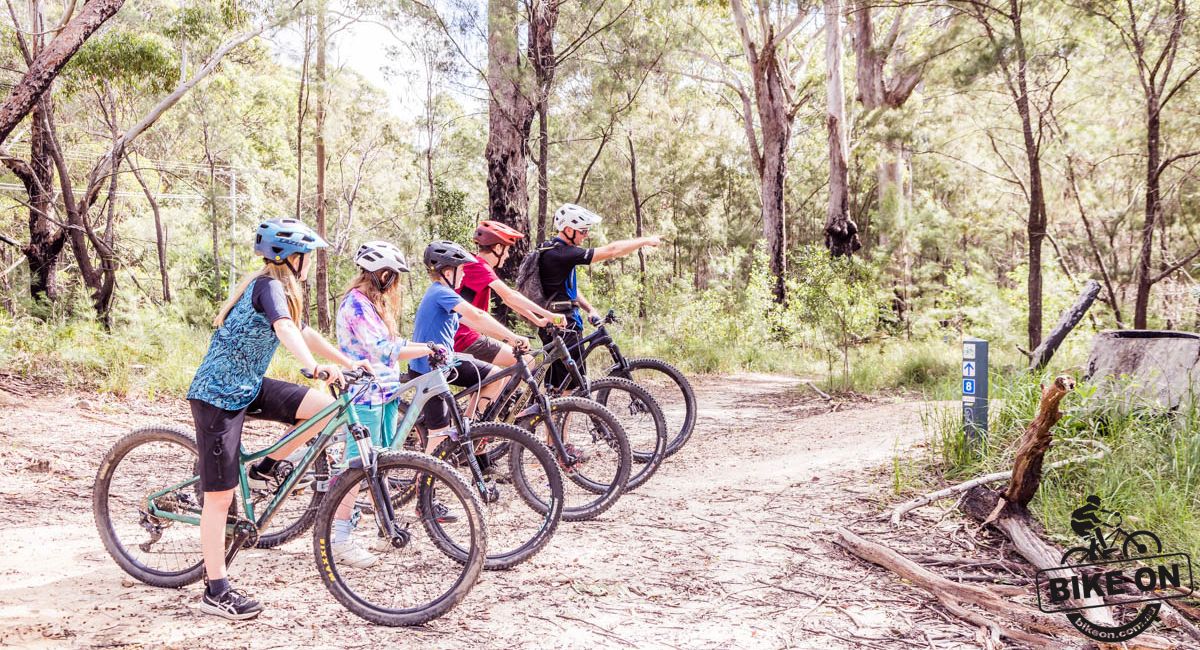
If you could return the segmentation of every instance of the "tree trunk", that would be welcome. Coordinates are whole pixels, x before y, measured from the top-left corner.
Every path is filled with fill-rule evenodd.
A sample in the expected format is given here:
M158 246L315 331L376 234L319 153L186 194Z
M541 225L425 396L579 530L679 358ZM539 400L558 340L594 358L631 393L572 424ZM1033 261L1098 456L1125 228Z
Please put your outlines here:
M1143 329L1147 327L1150 292L1153 284L1152 272L1153 240L1155 228L1159 221L1161 208L1160 195L1160 186L1158 170L1161 160L1161 122L1158 97L1151 91L1146 97L1147 121L1145 214L1142 230L1142 238L1137 265L1137 272L1134 323L1134 329Z
M516 0L489 0L488 27L489 55L487 79L489 87L489 134L485 151L488 173L489 218L506 224L523 233L529 234L527 175L527 144L534 108L531 99L533 88L526 70L521 66L518 36L518 13ZM499 269L499 275L506 280L513 280L520 262L529 248L529 237L517 242L507 263Z
M629 150L631 193L635 214L635 236L639 238L643 237L643 222L642 202L640 198L637 182L637 167L636 154L631 136L626 135ZM648 292L645 256L644 249L638 248L638 259L641 289L639 293L639 318L645 319L646 315L646 296Z
M326 60L327 50L327 14L325 1L318 2L317 29L316 86L317 97L315 150L316 158L316 230L323 239L327 237L326 228L327 199L326 194L326 144L325 139L327 92L326 84L327 80ZM328 266L327 249L321 248L316 250L315 286L318 327L322 332L330 332L330 312L328 282Z
M1022 134L1029 170L1029 192L1030 200L1027 219L1028 264L1027 295L1029 310L1027 333L1029 350L1040 346L1042 338L1042 247L1046 234L1047 218L1040 162L1040 147L1034 135L1027 80L1027 54L1023 37L1021 10L1018 0L1010 0L1010 18L1012 22L1014 39L1018 65L1016 78L1017 86L1016 106L1022 122Z
M20 121L32 110L39 100L50 88L57 75L84 43L97 29L120 9L125 0L89 0L45 48L40 50L22 78L11 90L4 103L0 105L0 145L4 142Z
M29 197L29 244L22 249L30 268L30 296L36 300L56 301L59 297L56 280L60 256L66 240L65 229L54 227L50 218L54 208L53 182L54 178L47 121L47 115L53 101L48 91L35 106L32 115L30 146L30 162L27 166L17 161L8 166L22 182ZM20 169L13 168L19 163Z
M848 145L842 65L841 0L824 0L826 45L827 119L830 179L829 184L829 200L825 230L825 244L833 256L850 256L861 247L857 225L849 216Z
M1089 279L1083 291L1074 304L1063 313L1058 324L1043 341L1031 354L1029 369L1033 371L1039 370L1047 365L1058 348L1069 333L1077 326L1100 293L1101 287L1099 283Z
M209 165L209 194L213 273L212 278L212 294L215 298L221 294L222 277L219 242L219 220L217 206L217 195L216 184L215 163L210 152L207 157ZM206 135L206 149L208 144Z
M129 166L144 193L151 208L154 219L156 238L156 246L163 301L167 303L171 302L171 297L167 261L167 234L161 219L161 210L156 198L144 179L138 166L130 161Z
M760 197L762 207L763 229L768 248L769 267L772 275L772 294L777 305L786 302L786 265L785 186L787 171L787 157L791 134L792 118L785 91L778 53L773 50L762 53L752 71L754 76L755 102L759 118L761 135Z
M538 116L538 186L537 227L536 234L530 237L540 240L547 236L546 232L548 211L548 119L547 115L548 107L548 94L540 93L537 110Z
M536 0L532 3L530 15L529 59L533 68L537 88L538 140L538 193L536 238L531 234L530 239L536 241L546 236L548 208L548 158L549 150L548 133L549 99L557 64L557 57L554 49L553 36L557 22L560 0Z
M305 33L304 52L300 74L297 103L296 122L296 173L295 216L296 220L302 220L303 168L303 146L304 138L303 127L308 105L308 80L310 57L311 17L306 11L304 16L305 26Z

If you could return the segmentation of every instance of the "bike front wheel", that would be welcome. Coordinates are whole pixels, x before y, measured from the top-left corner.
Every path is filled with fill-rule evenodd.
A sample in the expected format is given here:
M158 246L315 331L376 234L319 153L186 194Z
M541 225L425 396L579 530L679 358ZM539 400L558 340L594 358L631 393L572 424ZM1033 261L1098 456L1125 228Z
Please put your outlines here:
M390 626L418 626L445 614L463 600L479 578L487 553L487 536L482 508L471 487L447 464L428 455L402 451L389 451L379 455L374 478L365 469L348 469L338 476L323 500L314 525L314 553L319 574L332 595L352 613L373 623ZM464 554L453 558L428 536L422 518L439 516L427 509L422 512L410 503L393 509L393 486L414 486L431 491L446 508L442 515L457 521L443 525L441 530ZM372 504L371 514L355 518L349 511L353 489ZM335 521L357 520L346 540L334 539Z
M484 506L485 523L488 533L488 553L484 569L493 570L508 569L528 560L548 544L561 519L564 503L563 479L553 453L526 430L507 424L486 422L471 425L469 441L444 440L432 453L435 457L446 461L464 476L472 480ZM424 518L422 522L435 543L454 558L464 560L467 551L444 533L441 522L435 518ZM419 496L421 509L428 511L436 507L436 492L423 489ZM492 447L502 447L507 451L499 461L491 462L487 453ZM477 476L469 461L473 455L483 475Z

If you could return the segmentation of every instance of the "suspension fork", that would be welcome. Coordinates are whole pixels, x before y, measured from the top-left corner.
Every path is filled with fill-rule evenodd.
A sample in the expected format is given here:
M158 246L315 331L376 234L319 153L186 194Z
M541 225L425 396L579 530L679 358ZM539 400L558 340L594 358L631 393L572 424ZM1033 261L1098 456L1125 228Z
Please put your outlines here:
M565 442L557 424L551 416L551 401L546 392L541 388L533 375L528 368L524 368L521 378L529 387L532 392L542 416L550 430L552 443L555 451L561 459L568 460L569 455L565 447ZM578 370L571 365L572 370L577 378L579 377ZM566 361L574 363L567 354Z
M475 455L475 445L470 432L469 422L463 415L450 393L446 392L439 396L449 410L453 426L460 434L459 446L463 449L467 464L470 468L472 477L481 496L486 501L490 492L484 479L482 470Z

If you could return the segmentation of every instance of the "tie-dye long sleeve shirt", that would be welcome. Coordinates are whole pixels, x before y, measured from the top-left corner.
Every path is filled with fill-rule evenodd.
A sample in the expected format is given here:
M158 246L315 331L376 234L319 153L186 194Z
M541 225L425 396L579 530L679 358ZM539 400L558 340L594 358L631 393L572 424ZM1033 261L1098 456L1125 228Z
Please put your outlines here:
M351 359L369 361L376 378L375 383L362 393L355 402L361 404L380 405L388 402L394 398L402 381L399 352L407 345L408 341L390 336L386 325L369 299L357 289L351 289L343 299L337 312L336 325L338 344L341 351Z

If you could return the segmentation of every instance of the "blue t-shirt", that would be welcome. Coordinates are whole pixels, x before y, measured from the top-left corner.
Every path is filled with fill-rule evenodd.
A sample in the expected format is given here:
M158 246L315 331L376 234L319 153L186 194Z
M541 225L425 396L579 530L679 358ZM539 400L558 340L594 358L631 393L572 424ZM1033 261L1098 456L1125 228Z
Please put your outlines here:
M453 309L466 302L453 289L441 283L433 283L426 291L418 307L415 318L414 329L411 340L420 343L437 343L453 349L454 337L459 325L460 315ZM419 373L427 373L432 369L428 357L421 357L408 362L409 369Z

